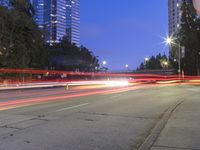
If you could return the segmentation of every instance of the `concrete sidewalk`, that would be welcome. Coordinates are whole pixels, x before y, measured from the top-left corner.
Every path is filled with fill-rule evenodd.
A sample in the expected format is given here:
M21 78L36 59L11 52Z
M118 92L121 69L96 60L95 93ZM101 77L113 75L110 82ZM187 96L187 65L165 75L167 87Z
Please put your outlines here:
M175 109L175 110L168 121L158 138L154 144L151 150L200 150L200 87L193 88L191 87L190 89L186 89L192 91L193 94L190 95L188 99L188 96L187 99L183 97L182 99L183 103Z

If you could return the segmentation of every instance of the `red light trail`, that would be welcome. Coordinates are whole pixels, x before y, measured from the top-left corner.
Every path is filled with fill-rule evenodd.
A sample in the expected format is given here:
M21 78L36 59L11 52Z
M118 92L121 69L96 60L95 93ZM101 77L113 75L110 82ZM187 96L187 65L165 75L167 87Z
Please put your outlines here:
M31 80L23 83L22 85L25 86L37 85L39 87L45 84L50 84L54 85L58 84L62 84L62 86L66 86L70 85L70 90L66 91L64 88L57 90L37 91L35 91L28 93L21 93L19 92L10 94L8 93L0 93L0 110L2 110L31 105L34 105L47 102L64 101L70 99L86 96L101 94L111 94L129 91L132 90L142 89L155 87L166 86L170 86L182 84L195 85L200 84L200 77L186 76L180 78L178 75L170 75L166 76L149 74L133 74L129 73L125 74L104 73L78 72L54 71L42 70L20 69L0 69L0 73L15 73L38 74L44 74L61 75L63 74L82 77L82 76L101 77L103 78L97 79L90 78L86 80L77 77L77 80L61 79L53 79L45 81L45 79ZM7 82L6 86L12 86L16 84L17 86L21 86L16 80L11 82ZM2 82L1 87L5 86ZM106 81L105 78L110 78Z

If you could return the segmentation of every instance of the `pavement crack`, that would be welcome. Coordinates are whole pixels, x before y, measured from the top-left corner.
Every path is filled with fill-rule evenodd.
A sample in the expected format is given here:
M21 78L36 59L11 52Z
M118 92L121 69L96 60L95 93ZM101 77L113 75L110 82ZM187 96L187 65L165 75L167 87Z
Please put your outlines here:
M37 120L46 121L46 122L50 121L50 120L43 118L33 118L29 120Z
M30 144L32 142L28 141L25 141L25 143Z
M97 120L91 119L86 119L88 118L84 119L84 120L92 122Z
M45 117L45 115L39 115L36 117L41 118Z

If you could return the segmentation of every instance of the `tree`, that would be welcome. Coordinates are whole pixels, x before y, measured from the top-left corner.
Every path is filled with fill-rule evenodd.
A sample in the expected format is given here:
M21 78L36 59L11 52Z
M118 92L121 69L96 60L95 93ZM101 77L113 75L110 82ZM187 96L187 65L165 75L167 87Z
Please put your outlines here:
M144 70L145 68L145 67L144 63L141 63L139 68L137 69L140 70Z
M139 68L137 69L142 70L147 69L151 70L156 69L163 69L163 65L165 62L165 65L168 60L167 56L165 54L161 55L160 52L158 55L154 56L153 56L147 61L144 62L146 63L141 63Z
M146 63L141 63L139 70L148 69L152 70L155 69L162 69L163 67L163 62L165 62L165 65L168 60L166 55L165 54L161 55L159 52L159 54L155 56L151 56L151 58L147 61L144 62Z
M44 68L46 65L46 50L44 49L42 36L33 19L30 14L30 8L26 0L13 0L12 2L11 0L12 8L13 9L7 9L3 7L0 7L0 34L1 32L0 41L1 54L0 61L1 67L14 68Z
M33 19L34 12L32 7L27 0L10 0L11 7L7 8L3 7L0 7L0 67L9 68L34 68L43 69L47 67L51 69L63 70L78 71L95 71L99 66L97 57L89 50L83 46L79 48L75 44L71 44L65 36L59 43L54 44L51 46L48 44L44 44L44 40L42 39L42 35L35 22Z
M30 16L31 17L33 17L35 13L33 6L30 4L28 0L10 0L10 2L11 6L15 8L15 10L19 10L18 11L26 14Z
M196 13L193 6L192 2L193 1L189 2L186 0L184 0L181 8L182 14L181 22L181 27L180 31L178 35L178 42L180 42L180 45L185 47L185 57L182 59L181 64L182 68L187 75L195 75L199 74L199 61L200 41L200 30L199 32L200 26L200 20L198 17L197 19ZM177 48L176 51L178 51Z
M87 47L81 46L80 48L75 45L70 43L67 38L68 37L64 37L60 42L53 45L54 46L46 45L46 46L49 52L49 65L48 65L50 69L62 70L73 71L95 71L99 66L99 62L96 56L94 56L94 54L86 48Z

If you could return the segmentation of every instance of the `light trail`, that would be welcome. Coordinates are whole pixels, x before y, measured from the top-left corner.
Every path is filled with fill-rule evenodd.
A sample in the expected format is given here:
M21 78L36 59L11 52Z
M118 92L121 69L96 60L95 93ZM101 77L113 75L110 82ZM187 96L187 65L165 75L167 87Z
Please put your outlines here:
M0 102L0 110L2 110L14 108L33 105L49 102L63 101L68 100L74 98L82 97L87 96L102 94L104 95L107 94L113 94L120 93L133 90L141 89L145 89L150 88L157 87L160 85L153 84L148 86L144 85L140 84L142 85L134 86L125 87L110 89L103 90L91 91L86 91L81 93L77 93L69 95L69 94L58 96L50 96L34 98L25 98L14 100L2 102Z
M21 107L29 105L34 105L43 103L47 102L51 102L62 101L70 99L75 98L86 96L96 95L101 94L109 94L123 92L132 90L142 88L142 86L140 87L130 87L116 88L112 89L102 90L87 92L80 93L68 95L56 96L51 96L35 98L25 98L14 100L2 102L0 102L0 110L5 110L5 108L14 108Z
M81 84L85 85L88 81L88 84L97 84L94 82L102 82L101 79L107 78L113 80L120 80L124 78L130 82L148 82L155 82L162 83L159 81L167 81L170 83L171 81L174 82L178 80L181 80L181 82L188 80L188 81L197 80L194 82L200 82L200 77L198 76L194 77L190 76L184 76L180 78L179 79L179 75L166 75L146 74L123 73L110 73L100 72L96 73L92 72L75 72L63 71L47 70L43 70L23 69L0 69L0 73L15 73L36 74L45 75L43 74L50 75L64 75L73 77L74 75L77 79L78 80L60 79L38 79L30 80L23 82L27 85L33 86L33 84L37 85L38 86L46 86L42 84L48 84L48 82L52 82L52 84L64 84L67 82L71 83L70 82L74 83L77 82L77 84ZM4 83L0 84L0 86L16 84L18 86L23 85L19 79L16 79L16 81L6 81L5 85ZM90 79L87 81L86 82L83 78L82 80L81 77L86 77ZM96 80L96 81L91 79L94 78L101 78Z
M165 82L158 84L150 84L147 86L143 84L138 84L137 86L133 85L132 86L116 88L112 89L101 90L91 91L82 91L82 93L66 93L65 95L53 96L49 96L33 98L25 98L14 100L0 102L0 110L4 110L11 109L15 108L28 106L40 104L44 104L47 102L56 102L60 101L71 100L74 98L84 97L87 96L103 94L103 95L120 93L133 90L144 89L152 88L157 87L170 86L179 85L179 83L172 82L169 84L168 82L164 83ZM191 85L191 83L187 82L183 83L180 84L187 84ZM198 83L192 83L195 85ZM199 83L198 85L200 85Z
M68 94L77 92L79 90L72 90L68 91L64 90L64 87L63 90L59 91L50 90L50 92L48 88L46 91L42 91L32 92L31 90L31 93L15 93L11 95L10 93L9 93L5 95L1 95L0 93L0 101L3 99L8 99L12 98L25 97L37 95L44 96L49 95L64 94Z
M129 73L125 74L104 73L82 72L77 72L55 71L42 70L20 69L0 69L0 73L18 73L37 74L41 74L62 75L64 74L72 76L78 76L76 80L62 79L53 79L45 81L45 79L40 79L31 81L23 82L25 83L20 85L18 81L7 82L6 85L11 86L11 87L15 85L23 87L23 86L28 87L32 87L37 86L35 87L50 86L62 86L63 88L62 90L35 91L30 93L15 93L11 95L9 93L5 94L0 93L0 110L12 109L14 108L33 105L49 102L62 101L74 98L101 94L105 95L106 94L112 94L124 92L134 90L140 89L144 89L156 87L171 86L183 84L190 85L200 85L200 76L192 77L194 76L184 76L180 78L179 75L170 75L166 76L150 74L133 74ZM84 76L88 77L92 77L86 80L80 78ZM4 88L5 84L1 83L0 86L2 88ZM93 77L97 77L97 79L93 79ZM19 98L23 96L25 98ZM66 87L66 90L63 89ZM32 97L36 95L36 97Z
M127 79L130 77L137 81L143 80L144 81L154 80L158 81L162 80L175 80L179 79L179 76L177 75L170 75L166 76L151 74L140 74L126 73L128 74L122 73L124 74L116 73L106 73L98 72L100 73L88 72L69 72L63 71L45 70L40 70L22 69L0 69L0 72L3 73L18 73L35 74L39 74L58 75L64 75L62 74L73 76L77 76L81 77L81 76L100 77L118 77L118 79L122 78L126 78ZM62 79L58 79L52 80L54 79L49 80L39 79L37 80L29 81L25 81L26 84L31 83L39 84L43 83L44 84L47 82L63 83L68 82L79 82L80 80L80 79L76 81L77 80ZM183 76L185 77L180 79L183 80L181 79L193 80L200 80L200 77ZM18 81L14 81L10 82L8 80L6 84L19 84L20 86L20 82ZM94 82L92 81L86 81L89 82ZM131 80L133 79L128 79ZM38 82L40 83L37 83Z

